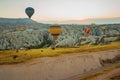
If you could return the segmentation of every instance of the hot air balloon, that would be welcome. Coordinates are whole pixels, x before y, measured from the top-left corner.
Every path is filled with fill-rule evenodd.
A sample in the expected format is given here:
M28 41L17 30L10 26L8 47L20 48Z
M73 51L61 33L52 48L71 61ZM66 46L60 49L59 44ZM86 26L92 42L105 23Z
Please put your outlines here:
M28 16L30 19L34 13L35 10L31 7L27 7L25 10L25 12Z
M55 41L57 39L62 30L61 26L57 25L53 26L50 26L49 30Z
M54 39L52 44L51 47L54 51L55 47L54 45L56 44L54 42L58 37L62 30L61 26L57 25L53 25L55 26L50 26L49 30Z
M89 27L85 27L85 32L87 36L90 34L90 28Z

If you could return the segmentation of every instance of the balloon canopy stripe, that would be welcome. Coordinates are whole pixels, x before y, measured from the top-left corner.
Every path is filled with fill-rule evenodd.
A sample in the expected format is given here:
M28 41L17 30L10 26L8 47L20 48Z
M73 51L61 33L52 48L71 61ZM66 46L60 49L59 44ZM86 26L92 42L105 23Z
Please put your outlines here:
M60 34L62 30L61 28L50 28L50 33L53 34Z
M58 36L60 34L51 34L54 36Z
M61 32L62 30L61 26L50 26L49 30L51 34L54 38L54 39L58 39L57 38Z

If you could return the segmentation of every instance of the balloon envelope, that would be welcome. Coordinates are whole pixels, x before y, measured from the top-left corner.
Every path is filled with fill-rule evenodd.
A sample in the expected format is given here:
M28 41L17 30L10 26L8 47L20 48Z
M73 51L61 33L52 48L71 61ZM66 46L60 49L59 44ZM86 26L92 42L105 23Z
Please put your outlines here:
M90 33L90 28L88 27L86 27L85 30L86 35L89 35Z
M25 13L27 14L30 19L34 13L35 10L31 7L29 7L25 9Z
M62 30L61 26L50 26L49 30L54 39L57 39Z

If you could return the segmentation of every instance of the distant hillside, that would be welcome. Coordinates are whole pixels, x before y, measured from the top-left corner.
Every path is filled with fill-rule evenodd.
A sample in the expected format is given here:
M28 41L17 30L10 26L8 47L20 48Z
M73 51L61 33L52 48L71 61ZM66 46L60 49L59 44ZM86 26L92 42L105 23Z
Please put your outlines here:
M37 23L37 22L31 19L25 18L0 18L0 23L6 23L17 24L15 23L20 24L20 23L23 24L21 23L26 24L24 23L28 24L32 24Z
M23 30L23 28L26 29L32 29L30 28L34 29L47 28L48 26L48 25L40 23L37 22L31 19L25 18L0 18L0 31L8 30L12 30L17 28L17 30L22 27Z
M58 21L47 21L47 23L54 23L57 22L55 23L66 24L89 24L93 23L100 24L119 24L120 22L120 17L116 18L92 18L81 20L72 20Z
M90 24L90 23L103 24L119 24L120 22L120 18L99 18L101 19L97 18L99 19L88 19L87 23Z

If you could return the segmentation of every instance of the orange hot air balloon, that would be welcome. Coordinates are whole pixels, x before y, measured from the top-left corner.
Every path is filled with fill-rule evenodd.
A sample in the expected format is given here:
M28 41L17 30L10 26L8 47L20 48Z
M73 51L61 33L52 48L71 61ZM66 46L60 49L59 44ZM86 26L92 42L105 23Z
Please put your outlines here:
M49 30L54 39L57 39L62 30L61 26L57 25L53 26L50 26Z
M86 35L89 35L90 33L90 28L89 27L85 27L85 31Z

